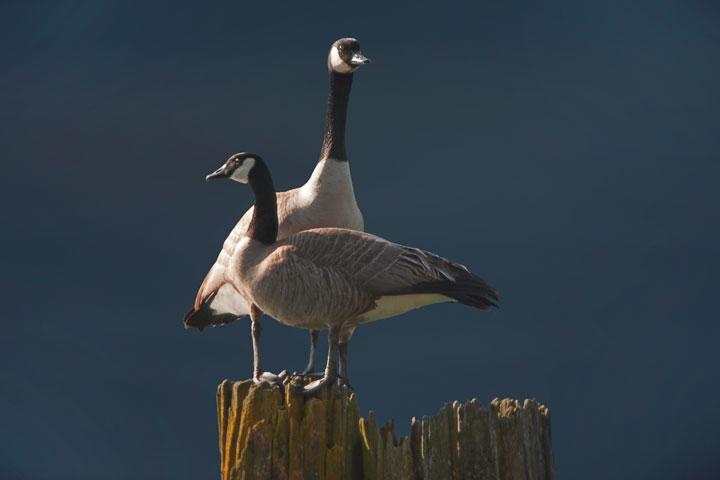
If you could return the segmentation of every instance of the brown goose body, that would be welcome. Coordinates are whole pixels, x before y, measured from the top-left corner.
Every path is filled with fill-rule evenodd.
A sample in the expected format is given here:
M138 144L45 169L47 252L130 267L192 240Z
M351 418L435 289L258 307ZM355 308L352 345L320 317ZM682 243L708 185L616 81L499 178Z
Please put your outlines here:
M276 193L278 212L278 239L284 239L294 234L311 228L330 227L339 227L362 231L364 227L363 217L356 203L348 163L329 159L319 163L310 179L304 186L289 191ZM238 222L225 240L221 251L207 275L198 292L195 303L185 318L186 325L201 329L209 325L227 324L240 316L250 314L249 306L245 300L229 282L227 269L241 239L245 237L255 209L251 207Z
M245 236L229 263L229 280L249 303L255 304L263 311L286 325L316 330L341 327L341 340L347 340L357 325L398 315L419 307L440 302L458 302L485 310L495 305L497 292L480 278L468 272L465 267L428 252L396 244L371 234L340 228L323 228L304 231L270 245Z

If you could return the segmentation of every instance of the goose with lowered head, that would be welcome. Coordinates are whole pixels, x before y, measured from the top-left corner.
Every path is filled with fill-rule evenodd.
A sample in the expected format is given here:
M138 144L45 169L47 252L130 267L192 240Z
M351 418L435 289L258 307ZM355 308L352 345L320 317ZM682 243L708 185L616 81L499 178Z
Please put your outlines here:
M461 265L422 250L395 244L371 234L340 228L323 228L306 230L278 241L278 217L277 200L269 168L257 154L239 153L230 158L207 179L227 178L250 185L255 199L253 215L245 232L228 261L224 280L238 292L250 306L254 351L254 378L259 381L262 375L257 347L260 332L259 320L264 312L284 324L316 331L329 329L329 352L324 376L304 387L304 393L312 393L339 379L348 386L346 345L355 327L361 324L394 316L422 306L444 302L455 302L481 309L495 308L498 297L495 289ZM337 368L338 355L340 359L340 373Z
M345 130L348 104L354 72L361 66L371 62L362 54L358 41L353 38L342 38L332 44L328 57L329 91L324 139L319 160L309 180L301 187L277 194L278 238L283 239L305 229L321 227L340 227L360 230L364 228L363 217L356 203L345 144ZM185 326L201 329L209 325L224 325L250 313L249 305L227 280L226 271L231 258L251 224L255 210L251 207L243 216L230 233L224 242L221 252L202 283L193 306L184 317ZM304 374L314 371L315 346L317 339L317 331L311 331L310 359Z

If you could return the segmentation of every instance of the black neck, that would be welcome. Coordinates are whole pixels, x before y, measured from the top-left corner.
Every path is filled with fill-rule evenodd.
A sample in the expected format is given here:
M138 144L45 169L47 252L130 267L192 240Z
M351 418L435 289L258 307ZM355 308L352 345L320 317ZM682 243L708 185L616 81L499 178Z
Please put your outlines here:
M345 130L348 104L352 83L353 73L345 74L338 73L331 69L329 74L330 78L330 85L328 101L326 125L324 140L320 157L320 160L331 158L342 161L347 161L347 157L345 145Z
M266 165L261 159L257 158L254 166L251 170L248 177L248 182L252 190L254 197L254 212L249 226L247 232L250 237L263 243L269 245L275 243L277 239L278 227L277 204L276 193L270 172Z

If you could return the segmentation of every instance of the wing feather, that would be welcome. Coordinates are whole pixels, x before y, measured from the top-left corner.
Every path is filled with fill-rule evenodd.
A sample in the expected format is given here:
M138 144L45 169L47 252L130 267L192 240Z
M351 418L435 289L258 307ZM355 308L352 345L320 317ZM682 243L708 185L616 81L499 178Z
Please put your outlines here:
M338 269L346 273L355 287L364 293L376 298L383 296L429 293L442 294L462 303L479 308L491 308L498 299L497 291L481 278L469 272L466 267L426 251L393 243L371 234L346 229L326 228L303 231L289 238L286 243L292 246L293 254L321 268Z

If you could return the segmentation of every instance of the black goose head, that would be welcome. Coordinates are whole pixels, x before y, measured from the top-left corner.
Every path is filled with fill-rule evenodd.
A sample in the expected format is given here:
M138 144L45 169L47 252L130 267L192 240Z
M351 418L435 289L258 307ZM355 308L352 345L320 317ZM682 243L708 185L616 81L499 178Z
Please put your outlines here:
M255 202L252 217L246 231L246 235L265 244L269 245L275 242L277 238L278 228L277 205L276 194L269 169L260 156L250 153L242 152L231 156L219 169L207 176L206 181L218 178L228 178L239 182L248 184L252 190Z
M358 41L353 38L342 38L333 43L330 50L328 58L328 66L330 70L337 73L346 74L352 73L361 66L370 63L370 59L366 58L362 53Z
M249 177L255 166L262 162L259 156L251 153L243 152L232 155L220 168L205 177L207 181L214 179L227 178L243 183L248 183Z

